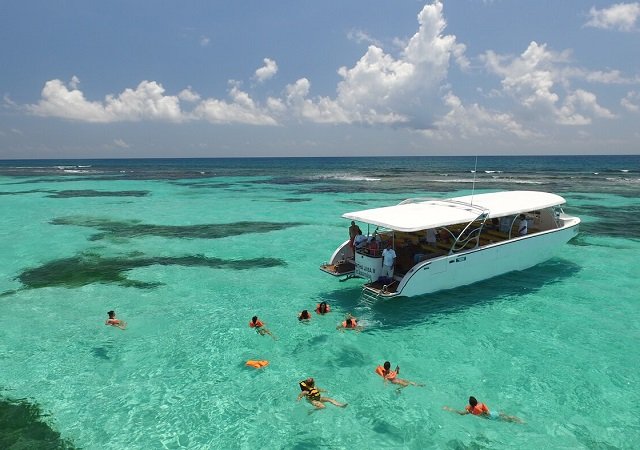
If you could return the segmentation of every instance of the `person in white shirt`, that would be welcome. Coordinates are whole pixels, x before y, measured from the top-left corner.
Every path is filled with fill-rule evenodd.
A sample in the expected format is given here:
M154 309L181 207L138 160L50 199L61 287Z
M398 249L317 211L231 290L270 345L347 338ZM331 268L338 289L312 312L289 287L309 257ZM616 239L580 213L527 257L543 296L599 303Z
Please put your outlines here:
M397 256L395 251L392 247L392 243L388 243L386 249L382 253L383 262L381 278L383 278L386 282L390 282L393 278L393 274L394 270L395 262Z
M520 220L519 224L518 233L521 237L522 236L526 235L528 232L528 226L526 217L523 213L519 216Z

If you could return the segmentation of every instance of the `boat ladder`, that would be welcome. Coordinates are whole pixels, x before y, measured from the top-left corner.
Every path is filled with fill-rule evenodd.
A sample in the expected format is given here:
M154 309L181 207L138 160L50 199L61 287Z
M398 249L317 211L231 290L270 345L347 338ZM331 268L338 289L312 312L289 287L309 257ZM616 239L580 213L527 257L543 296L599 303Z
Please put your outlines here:
M365 288L363 288L362 291L360 298L359 303L364 304L370 306L377 302L380 296L378 292L378 294L376 294Z

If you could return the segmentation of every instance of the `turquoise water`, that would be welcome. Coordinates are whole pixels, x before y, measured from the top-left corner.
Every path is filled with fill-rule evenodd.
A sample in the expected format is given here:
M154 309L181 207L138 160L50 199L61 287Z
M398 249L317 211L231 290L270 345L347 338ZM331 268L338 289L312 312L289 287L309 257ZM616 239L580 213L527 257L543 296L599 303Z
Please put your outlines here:
M317 269L348 236L345 212L394 203L408 197L465 195L472 191L474 158L65 161L0 162L0 236L4 245L0 257L0 396L32 402L46 414L44 420L73 446L86 449L157 448L360 448L370 444L406 448L634 448L639 437L640 325L638 253L640 249L640 157L542 158L487 158L478 160L475 189L528 189L556 191L568 200L566 212L582 217L581 233L557 257L532 269L431 296L364 303L357 279L342 283ZM523 425L458 416L441 408L446 405L462 410L470 394L494 409L523 418ZM311 413L311 404L296 401L299 381L312 375L329 396L350 405ZM373 372L385 359L401 366L401 377L426 384L397 392ZM362 333L342 333L334 329L348 311L361 318L366 327ZM303 325L295 317L325 299L334 311ZM279 340L258 336L246 324L257 313ZM103 325L110 308L129 324L125 331ZM259 371L243 366L247 359L268 359L271 365Z

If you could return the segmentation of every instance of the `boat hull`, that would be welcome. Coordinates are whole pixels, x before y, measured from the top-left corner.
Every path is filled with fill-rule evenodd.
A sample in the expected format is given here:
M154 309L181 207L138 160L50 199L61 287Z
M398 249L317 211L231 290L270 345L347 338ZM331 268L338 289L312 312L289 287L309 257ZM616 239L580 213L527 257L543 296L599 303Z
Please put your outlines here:
M436 258L416 265L400 281L396 292L377 294L383 297L405 296L409 297L427 294L470 284L510 272L523 270L541 263L551 258L561 249L563 245L575 236L578 232L579 219L575 218L561 228L555 229L524 236L471 250L456 253Z

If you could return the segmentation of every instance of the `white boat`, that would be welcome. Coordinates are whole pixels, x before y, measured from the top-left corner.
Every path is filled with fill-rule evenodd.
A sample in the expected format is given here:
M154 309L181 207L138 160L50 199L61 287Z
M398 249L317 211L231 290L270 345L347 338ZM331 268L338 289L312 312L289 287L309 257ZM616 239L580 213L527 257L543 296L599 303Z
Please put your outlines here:
M470 284L512 271L520 271L550 259L561 247L578 233L580 219L565 214L561 207L566 200L557 194L532 191L504 191L443 199L408 199L397 205L346 213L341 216L367 226L367 241L376 240L381 250L390 242L397 255L392 279L382 279L382 252L367 243L355 250L348 239L336 249L328 262L321 266L321 270L335 276L357 277L365 280L363 290L366 295L386 298L400 296L416 296ZM518 233L522 219L526 220L527 232L523 236ZM427 229L430 236L427 243Z

